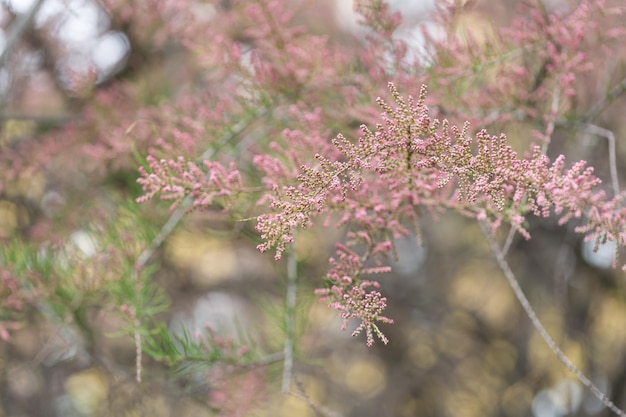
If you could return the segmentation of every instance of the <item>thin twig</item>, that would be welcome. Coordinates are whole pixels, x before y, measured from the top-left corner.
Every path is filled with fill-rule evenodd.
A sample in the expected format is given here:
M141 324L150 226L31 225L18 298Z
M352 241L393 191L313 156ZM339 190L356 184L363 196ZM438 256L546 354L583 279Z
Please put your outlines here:
M151 242L149 246L141 253L136 262L136 269L140 269L146 265L156 249L158 249L172 232L182 219L186 210L191 204L191 198L187 197L183 201L170 216L159 232Z
M614 196L619 195L620 191L616 162L616 154L615 137L612 131L590 123L584 123L583 126L586 131L592 134L606 138L608 143L610 173Z
M558 84L554 87L552 99L551 108L549 117L550 117L546 130L544 137L544 142L541 148L541 152L545 155L551 142L553 132L554 132L559 107L560 103L560 85Z
M498 244L491 234L489 228L484 222L480 222L481 228L493 252L500 267L513 290L515 295L534 327L548 346L565 366L570 371L578 378L580 382L588 388L602 403L616 414L622 417L626 417L626 413L619 408L587 377L573 363L556 344L545 328L527 299Z
M284 353L282 385L282 390L283 394L287 394L290 390L290 386L293 370L293 357L295 334L295 317L297 278L297 257L295 249L295 245L292 241L287 256L287 277L285 323L286 337L284 349Z
M133 330L134 334L134 340L136 352L136 379L137 383L142 383L142 341L140 331L140 321L136 317L133 324L134 326Z
M618 84L614 86L608 94L603 98L594 104L584 119L585 122L590 122L594 120L614 101L621 95L626 91L626 78L623 78Z
M269 365L284 360L284 352L275 352L257 360L243 364L244 368L250 368L261 367Z
M450 77L445 81L453 82L480 72L483 70L522 56L525 53L533 50L537 46L532 44L521 48L514 49L489 61L481 63L480 65L465 70L460 73Z
M43 4L44 0L36 0L27 12L17 18L17 19L11 26L6 37L4 48L0 54L0 67L4 67L6 61L10 55L14 46L19 42L25 32L29 29L34 18L40 8Z
M306 402L310 409L317 415L323 417L342 417L343 415L339 412L332 410L322 406L316 405L309 397L306 392L302 383L296 376L293 377L295 384L300 392L289 391L289 394Z
M79 114L65 113L54 115L45 115L26 113L2 113L0 116L0 120L4 121L9 120L30 121L42 125L51 125L56 126L63 125L69 122L82 120Z
M39 312L51 322L55 327L55 331L35 356L33 361L38 364L44 362L53 349L55 339L59 339L69 347L70 346L76 349L76 353L74 357L93 362L96 360L87 350L77 331L68 324L64 322L49 304L42 299L38 299L35 304Z
M514 237L516 233L516 229L512 226L509 230L509 232L501 250L503 254L503 256L506 256L512 244Z

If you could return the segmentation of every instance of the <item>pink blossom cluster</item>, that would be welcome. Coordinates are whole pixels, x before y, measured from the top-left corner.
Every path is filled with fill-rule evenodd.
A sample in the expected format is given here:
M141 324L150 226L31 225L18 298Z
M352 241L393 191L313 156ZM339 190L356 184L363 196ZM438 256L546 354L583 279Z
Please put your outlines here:
M230 206L229 197L241 190L242 186L240 175L233 162L227 169L218 162L205 160L202 164L206 172L195 163L182 157L168 160L163 159L159 160L149 155L147 159L150 172L140 166L140 177L137 181L143 187L145 194L137 199L138 202L144 202L149 200L159 193L162 200L172 201L172 209L177 207L185 197L190 196L193 200L193 208L199 208L208 209L217 205ZM220 201L216 203L218 197Z
M320 297L320 301L327 302L330 307L339 311L343 320L342 330L346 330L349 319L357 319L361 322L351 335L355 336L365 330L368 347L374 344L374 334L387 345L388 340L378 327L375 322L393 323L393 319L380 315L387 305L387 299L380 292L375 290L367 291L367 288L372 287L376 290L381 286L377 281L361 280L362 275L390 272L390 267L363 267L363 258L343 244L337 244L337 257L329 259L330 269L325 278L330 287L314 291Z
M613 59L612 48L618 48L626 33L622 23L625 10L621 2L609 1L582 0L558 7L545 5L539 0L522 1L510 19L500 23L479 22L458 28L458 22L464 15L463 2L441 2L438 13L434 15L438 25L434 27L423 26L421 33L425 40L424 53L415 57L410 46L397 33L402 27L395 17L387 15L387 20L393 21L384 26L393 30L384 36L371 36L360 54L360 61L367 63L370 72L360 89L379 95L385 94L380 88L390 80L403 91L416 95L420 84L427 84L432 92L429 100L437 105L431 110L458 125L470 120L472 126L480 130L496 123L505 123L517 120L527 120L543 125L546 119L553 120L576 105L570 97L595 93L595 81L582 78L591 71L598 71L597 63ZM552 109L550 104L555 94L562 100L557 109ZM380 1L362 1L367 7L360 6L366 12ZM370 17L364 21L373 28L381 26Z

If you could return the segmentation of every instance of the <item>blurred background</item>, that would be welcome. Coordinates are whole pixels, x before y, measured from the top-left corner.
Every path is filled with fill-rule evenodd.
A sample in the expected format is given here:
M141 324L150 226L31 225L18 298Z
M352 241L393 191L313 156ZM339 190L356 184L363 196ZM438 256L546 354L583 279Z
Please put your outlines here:
M135 345L131 337L119 333L123 323L116 313L96 299L76 314L56 316L39 307L22 318L7 340L0 341L0 416L196 416L239 415L270 416L389 416L520 417L607 416L611 414L556 358L534 330L504 278L477 224L451 212L424 218L422 243L413 235L396 242L399 258L381 282L395 324L382 326L391 343L367 348L362 337L350 338L351 328L341 332L341 319L313 296L341 230L304 231L297 239L298 285L293 396L279 393L283 361L279 357L263 365L233 372L217 366L177 377L157 361L143 357L143 383L135 383ZM192 1L176 6L176 1L8 0L0 1L0 242L8 244L17 238L36 246L50 241L64 248L65 263L78 264L72 276L76 288L98 286L99 272L89 268L106 232L93 224L139 196L136 149L129 142L129 130L138 140L140 151L157 144L160 117L184 118L186 109L197 105L180 99L187 92L213 88L216 78L193 52L189 38L172 39L172 34L184 33L185 23L164 19L160 9L186 8L209 26L230 1L208 3ZM207 325L259 350L262 359L283 351L285 265L257 252L253 238L237 233L220 213L191 213L155 252L159 265L153 277L172 303L160 318L173 333L203 331ZM616 247L584 242L571 226L559 227L555 219L530 219L531 241L515 237L508 258L537 314L566 355L623 410L626 406L626 283L622 272L611 268ZM295 19L311 32L356 49L369 32L359 25L351 0L324 0L306 6L294 1ZM567 153L596 167L596 174L609 184L609 155L606 139L557 128L549 154ZM486 27L506 25L516 12L516 1L477 1L460 3L459 26L479 36ZM419 55L427 53L421 27L435 27L433 1L395 0L390 5L405 16L397 35ZM614 59L579 80L584 86L575 104L584 109L602 79L615 86L624 76L623 50L614 50ZM624 98L617 97L595 122L616 134L618 178L624 183ZM128 213L125 234L139 229L154 236L170 216L166 207L151 203ZM513 144L526 141L532 129L520 123L505 128ZM567 1L545 1L547 10L567 9ZM132 253L138 254L146 244L128 243ZM196 38L199 43L219 42L216 37Z

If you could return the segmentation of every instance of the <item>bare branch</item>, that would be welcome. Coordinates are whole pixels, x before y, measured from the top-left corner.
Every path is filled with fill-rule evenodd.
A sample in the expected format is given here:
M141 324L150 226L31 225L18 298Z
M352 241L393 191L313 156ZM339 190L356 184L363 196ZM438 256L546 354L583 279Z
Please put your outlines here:
M59 126L69 122L82 120L80 116L75 114L44 115L31 114L27 113L4 113L0 115L0 120L10 120L31 121L43 125L48 125Z
M294 376L294 381L297 387L300 392L289 391L289 394L306 402L309 407L317 416L324 417L344 417L341 413L327 408L327 407L320 406L314 403L307 394L302 383L299 379Z
M613 191L614 196L617 196L620 192L616 163L616 152L615 137L612 131L590 123L586 123L582 125L586 131L592 134L606 138L608 142L610 172Z
M290 386L293 370L293 355L295 335L295 319L294 319L296 303L297 275L297 259L294 242L292 243L288 252L287 261L287 276L286 301L285 311L286 315L285 319L286 339L284 349L284 360L282 384L282 390L283 394L287 394L290 390Z
M607 93L605 97L594 104L584 119L585 121L590 122L594 120L613 102L626 91L626 78L624 78Z
M516 234L516 230L515 228L511 226L508 234L504 244L501 250L503 254L503 256L506 256L512 244L514 238Z
M17 44L23 35L29 28L35 16L40 8L43 4L44 0L36 0L28 11L22 15L18 17L16 21L11 26L6 38L6 42L4 48L0 54L0 67L4 67L6 61L10 55L14 46Z
M566 368L574 374L582 384L586 386L602 403L616 414L622 417L626 417L626 413L619 408L587 377L572 362L557 345L553 338L549 334L536 314L529 301L526 297L498 244L492 236L489 227L484 223L480 221L480 226L492 250L501 269L528 317L533 325L544 341Z
M551 142L553 132L555 128L560 102L560 85L557 84L553 91L551 107L548 124L546 127L544 138L544 142L540 151L545 155Z

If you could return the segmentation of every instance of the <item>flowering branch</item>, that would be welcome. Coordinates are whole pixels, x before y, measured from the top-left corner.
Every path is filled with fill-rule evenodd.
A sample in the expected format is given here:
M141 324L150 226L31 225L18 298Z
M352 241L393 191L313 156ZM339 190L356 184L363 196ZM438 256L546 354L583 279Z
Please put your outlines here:
M489 223L493 233L503 223L508 223L528 240L530 235L524 224L527 213L546 218L553 213L560 216L560 225L574 218L588 217L587 223L576 227L576 231L598 241L615 240L622 246L626 244L626 209L620 207L621 194L609 200L603 191L596 191L600 181L583 160L566 169L564 156L558 156L552 164L539 146L535 146L531 155L521 160L508 144L504 135L490 137L484 129L472 139L468 134L468 124L461 130L442 121L430 117L425 103L426 91L424 86L417 100L402 97L391 83L390 90L397 105L395 109L382 100L377 100L384 112L374 132L363 126L363 135L356 144L339 135L333 142L342 157L332 159L316 154L317 166L302 165L299 177L299 185L275 186L275 194L270 206L275 212L259 216L257 228L265 241L258 247L262 251L275 246L278 259L297 227L308 227L316 215L334 213L339 214L338 226L349 224L354 228L351 245L366 245L368 255L378 259L392 251L393 244L382 236L400 237L407 234L406 221L416 222L418 208L422 206L431 210L453 209L466 216ZM362 320L356 334L365 328L369 346L373 341L373 333L386 340L373 323L377 321L390 322L382 313L387 300L375 291L367 293L366 288L379 285L373 281L362 281L360 275L388 270L366 270L359 254L340 244L337 258L331 258L331 271L327 277L331 287L317 292L332 307L340 311L344 320L355 318Z

